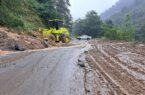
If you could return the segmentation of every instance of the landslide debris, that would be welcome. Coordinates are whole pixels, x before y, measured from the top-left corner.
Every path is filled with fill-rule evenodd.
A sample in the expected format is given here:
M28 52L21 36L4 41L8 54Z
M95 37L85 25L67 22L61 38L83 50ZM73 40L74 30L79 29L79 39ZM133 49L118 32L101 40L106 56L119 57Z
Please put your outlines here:
M11 30L7 28L3 27L0 27L0 55L2 54L6 54L10 52L11 51L20 51L36 49L41 49L51 47L61 47L70 46L73 44L67 43L57 43L53 41L49 41L47 43L47 41L45 42L41 34L41 33L35 31L33 32L22 32Z
M96 90L97 95L121 95L145 95L145 44L129 42L121 42L97 40L90 41L90 43L91 45L92 43L92 49L88 51L88 52L86 55L86 60L88 64L88 65L93 72L94 74L92 75L96 78L92 81L95 81L96 87L95 92Z
M45 48L42 42L42 40L39 33L33 33L30 35L23 33L21 33L17 34L19 33L14 33L10 31L6 28L0 28L0 48L1 52L3 50L10 50L19 51L23 51L29 49L40 49Z

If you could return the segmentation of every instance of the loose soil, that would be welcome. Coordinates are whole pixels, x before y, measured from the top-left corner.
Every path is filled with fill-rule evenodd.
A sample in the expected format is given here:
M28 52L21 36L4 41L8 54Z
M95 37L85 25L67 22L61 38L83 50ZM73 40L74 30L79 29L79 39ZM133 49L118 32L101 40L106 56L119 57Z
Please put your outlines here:
M95 86L96 90L95 88L96 95L145 95L145 46L144 44L140 44L127 42L114 42L108 41L94 40L89 43L92 44L92 49L86 53L86 63L88 66L90 73L91 71L93 75L92 76Z

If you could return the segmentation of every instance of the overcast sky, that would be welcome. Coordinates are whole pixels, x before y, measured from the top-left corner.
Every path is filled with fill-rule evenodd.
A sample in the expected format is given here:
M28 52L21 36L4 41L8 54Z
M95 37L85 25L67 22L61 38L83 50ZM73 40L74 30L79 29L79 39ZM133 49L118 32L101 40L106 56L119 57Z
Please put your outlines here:
M70 10L71 8L71 13L73 17L73 19L83 18L88 11L92 10L96 10L97 13L100 14L105 11L105 10L109 8L119 0L70 0L71 5Z

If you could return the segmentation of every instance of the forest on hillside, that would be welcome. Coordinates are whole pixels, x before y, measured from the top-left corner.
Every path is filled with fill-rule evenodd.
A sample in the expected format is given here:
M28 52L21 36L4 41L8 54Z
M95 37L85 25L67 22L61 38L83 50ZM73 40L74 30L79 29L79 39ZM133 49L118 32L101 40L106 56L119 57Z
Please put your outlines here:
M64 24L67 28L71 29L72 26L73 36L77 36L85 34L92 36L94 38L98 38L104 37L115 40L119 40L136 41L134 40L141 41L145 41L145 28L144 30L145 24L145 1L143 0L130 0L124 1L126 0L120 0L114 5L100 16L98 15L96 11L90 11L87 13L85 18L81 18L73 22L73 26L72 23L72 15L70 14L70 10L69 8L71 5L69 0L1 0L0 3L0 26L5 27L23 30L34 30L34 29L38 30L39 27L48 27L48 21L52 19L60 19L64 20Z
M70 4L69 0L1 0L0 7L0 26L11 27L11 28L22 29L27 29L25 30L32 29L39 29L37 28L44 26L42 27L47 27L48 25L48 20L53 19L63 19L65 21L65 25L69 28L71 25L71 19L72 19L69 8Z
M93 15L88 17L88 13L84 19L80 19L76 20L73 26L74 32L75 33L79 35L85 34L89 35L93 37L104 37L115 40L119 40L134 41L145 41L145 5L145 1L143 0L119 0L118 2L105 12L99 17L96 12L95 14L89 14L89 15Z
M126 9L124 8L131 6L134 2L136 0L119 0L118 2L104 12L100 15L102 20L106 20L111 16L112 16L117 13L121 12L121 11Z
M134 35L136 30L135 29L135 28L132 23L129 15L127 15L120 26L116 26L111 20L102 21L101 19L95 11L91 11L87 13L84 19L79 19L74 22L73 27L73 32L74 36L88 35L93 37L94 38L103 38L101 37L113 40L118 40L131 41L135 41L135 35Z
M135 38L138 40L143 41L141 40L145 41L145 27L144 29L145 25L145 1L143 0L135 0L133 4L129 7L125 7L122 11L116 14L115 14L108 19L111 19L112 20L114 24L119 25L121 24L126 15L129 15L132 21L132 24L135 26L136 30Z

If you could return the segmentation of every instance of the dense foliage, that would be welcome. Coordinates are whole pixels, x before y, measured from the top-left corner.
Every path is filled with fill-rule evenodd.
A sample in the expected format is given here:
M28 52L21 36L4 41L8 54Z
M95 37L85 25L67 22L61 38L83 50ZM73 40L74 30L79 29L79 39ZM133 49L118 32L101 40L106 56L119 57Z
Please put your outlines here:
M121 25L117 26L115 26L111 20L108 20L104 23L103 28L105 32L104 35L104 37L114 40L121 40L130 41L134 41L135 39L135 32L136 30L132 23L129 15L127 15L125 19Z
M83 19L79 19L74 22L73 27L73 32L75 36L84 35L88 35L93 37L94 38L103 37L113 40L121 40L130 41L134 41L135 35L135 30L136 32L135 28L132 23L131 18L128 14L123 21L123 23L119 25L115 25L111 20L107 20L106 22L102 22L99 17L95 11L91 11L87 13L85 18Z
M133 25L135 26L137 30L136 35L136 40L145 41L145 28L144 30L145 24L145 8L144 4L145 6L145 1L143 0L135 0L133 5L129 7L126 8L119 13L112 16L110 19L112 19L113 22L117 25L121 24L126 15L130 15L132 19L131 20L133 21Z
M0 25L3 26L11 27L15 28L28 29L33 29L44 26L48 26L48 20L53 19L63 19L65 21L65 25L68 27L72 26L71 25L71 17L70 12L68 8L70 5L69 0L1 0L0 5Z
M124 24L124 20L127 15L129 15L131 19L132 23L132 25L136 28L135 37L136 40L143 41L145 42L145 27L144 29L145 25L145 0L119 0L118 2L105 12L101 15L101 18L104 20L111 19L116 26L119 26Z
M71 26L71 22L72 18L70 12L71 11L67 8L70 6L69 0L38 0L39 5L33 5L35 6L35 10L36 8L39 15L42 19L43 21L46 25L48 24L48 20L53 19L61 19L65 21L64 25L65 23L65 27L66 25L69 29Z
M41 20L37 14L35 13L37 13L26 0L1 0L0 11L0 25L9 27L22 28L24 29L29 28L38 27L40 25L41 27L42 23Z
M74 22L73 27L73 31L74 35L84 35L82 34L88 35L94 37L101 37L103 34L103 30L101 26L102 26L102 21L101 20L95 11L91 11L87 13L85 18L83 19L79 19Z

